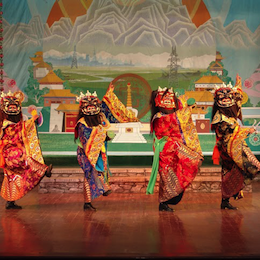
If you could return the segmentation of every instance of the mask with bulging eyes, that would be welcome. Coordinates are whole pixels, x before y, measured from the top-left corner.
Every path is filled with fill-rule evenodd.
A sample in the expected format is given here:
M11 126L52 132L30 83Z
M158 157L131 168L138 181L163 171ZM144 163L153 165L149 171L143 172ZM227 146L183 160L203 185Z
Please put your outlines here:
M80 101L80 108L83 114L88 115L96 115L100 113L101 109L101 105L99 99L95 96L88 96L90 97L86 97Z
M230 107L234 105L235 103L235 98L233 90L229 88L222 88L218 90L217 90L215 94L215 100L217 103L219 107Z
M23 93L21 92L15 92L14 94L10 93L3 95L1 101L1 109L5 114L10 115L17 115L21 113L21 103L23 99Z
M155 105L158 107L166 109L171 109L169 110L176 108L175 99L175 94L172 90L168 91L167 89L164 91L158 91L157 95L155 99Z

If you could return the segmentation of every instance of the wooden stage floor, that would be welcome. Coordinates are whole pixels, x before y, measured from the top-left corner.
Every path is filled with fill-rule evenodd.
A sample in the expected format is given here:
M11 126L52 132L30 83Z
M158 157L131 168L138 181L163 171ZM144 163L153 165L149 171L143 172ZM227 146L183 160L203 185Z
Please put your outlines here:
M139 194L125 194L113 193L106 197L101 197L93 201L93 205L97 208L96 212L83 211L83 194L79 193L73 194L39 194L36 188L16 203L23 206L23 210L6 210L4 200L0 197L0 257L4 258L11 257L57 257L63 259L69 258L100 259L231 259L260 259L260 182L253 182L253 193L245 193L245 197L238 201L230 200L233 205L240 208L236 211L220 209L221 193L186 193L180 203L174 207L175 212L171 213L158 211L158 194L151 195Z

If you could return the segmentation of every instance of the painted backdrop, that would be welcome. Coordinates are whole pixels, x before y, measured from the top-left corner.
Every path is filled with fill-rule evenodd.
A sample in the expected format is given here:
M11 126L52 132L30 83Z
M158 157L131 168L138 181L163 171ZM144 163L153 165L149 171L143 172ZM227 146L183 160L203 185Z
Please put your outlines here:
M110 82L114 83L116 93L125 105L137 113L140 123L135 125L115 125L111 127L111 135L114 139L114 143L139 143L143 144L137 150L152 152L151 139L149 135L149 122L150 118L149 101L151 91L159 87L172 86L176 92L195 98L197 105L193 112L193 118L202 141L202 148L205 153L210 153L215 140L209 129L214 85L234 83L238 73L242 79L243 89L245 98L243 106L244 124L255 125L259 122L260 109L260 1L256 0L50 0L2 0L2 10L1 17L3 53L1 66L2 76L1 90L5 92L20 89L26 96L23 111L24 117L28 117L27 109L28 105L35 105L44 117L44 122L39 129L43 149L55 151L74 150L71 139L78 107L76 98L81 92L96 91L101 100ZM255 152L259 152L260 139L258 134L249 140ZM68 137L66 147L51 141L51 133L56 141L60 133L63 141ZM126 145L122 152L134 149Z

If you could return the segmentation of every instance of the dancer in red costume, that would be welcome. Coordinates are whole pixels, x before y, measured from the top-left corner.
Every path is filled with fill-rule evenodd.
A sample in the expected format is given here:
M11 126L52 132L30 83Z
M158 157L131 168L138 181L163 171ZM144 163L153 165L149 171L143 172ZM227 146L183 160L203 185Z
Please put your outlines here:
M224 84L220 87L215 86L214 103L212 113L212 119L211 128L216 134L216 144L213 153L213 160L214 164L220 164L220 160L221 158L222 172L222 196L221 209L228 209L235 210L238 208L231 205L229 201L232 196L235 200L243 198L243 188L251 182L260 171L260 163L249 148L245 140L248 136L256 131L254 127L245 127L240 125L242 122L242 117L241 108L243 95L240 76L238 74L236 78L236 83L234 87L230 84L226 85Z
M168 206L169 204L176 205L181 201L185 190L191 183L198 172L203 160L203 156L196 129L192 120L191 115L192 105L194 105L194 99L187 100L185 96L181 96L177 98L173 90L166 88L163 89L159 87L158 90L152 92L151 99L151 133L154 133L154 155L152 171L147 190L147 194L153 194L154 187L158 171L160 176L159 189L159 211L173 211L173 209Z
M48 166L44 164L37 132L36 124L43 119L37 114L36 108L31 110L32 118L24 122L21 110L21 104L24 98L23 93L19 91L14 93L10 92L7 93L2 93L0 103L1 107L0 114L0 138L0 167L4 169L4 178L1 189L1 196L7 201L6 205L6 209L21 209L22 207L17 205L15 201L23 197L39 183L44 176L51 177L51 173L52 165Z
M75 140L78 144L77 155L78 162L84 172L84 210L97 210L90 202L101 195L106 196L112 192L109 182L109 169L107 157L107 141L111 139L107 135L107 130L110 126L110 123L118 123L135 122L139 121L134 112L126 108L113 92L114 86L110 84L107 92L100 103L96 93L97 92L91 93L88 90L86 94L80 93L82 94L76 99L79 101L80 105L78 116L78 120L75 127Z

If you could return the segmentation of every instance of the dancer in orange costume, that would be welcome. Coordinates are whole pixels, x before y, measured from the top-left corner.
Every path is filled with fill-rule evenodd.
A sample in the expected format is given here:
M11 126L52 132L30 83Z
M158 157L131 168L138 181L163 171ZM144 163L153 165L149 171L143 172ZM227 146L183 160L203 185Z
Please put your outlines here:
M0 128L0 165L4 172L4 178L1 189L1 196L7 201L6 205L6 209L21 209L22 207L17 205L15 201L23 197L39 183L44 176L51 177L51 173L52 165L48 166L44 164L37 132L36 123L38 123L42 120L41 116L37 115L37 111L34 106L30 111L32 115L31 119L24 121L22 115L21 106L24 96L20 91L13 93L9 91L8 93L1 93Z
M80 104L78 119L75 128L75 139L78 144L77 153L77 158L80 165L84 172L84 210L96 210L96 208L91 204L92 200L102 195L105 196L109 195L112 191L109 182L109 170L107 158L107 141L110 140L107 134L107 130L110 126L110 123L118 123L135 122L139 121L133 111L127 109L114 93L114 86L110 84L107 92L100 103L96 93L97 92L91 93L88 90L86 94L82 93L77 99Z
M154 154L152 171L147 190L147 194L152 194L156 180L157 172L160 176L159 189L159 211L172 211L174 210L167 205L177 205L181 200L185 190L191 183L198 172L203 160L202 152L196 129L192 120L191 115L192 106L195 102L194 99L188 99L184 96L177 97L172 89L165 88L163 89L159 87L158 90L152 92L151 99L151 133L154 133Z
M221 209L228 209L235 210L238 208L231 205L229 201L232 196L235 200L243 198L243 188L251 182L260 171L260 163L249 148L245 140L248 136L257 130L253 127L245 127L241 125L242 121L242 115L241 110L243 95L241 82L241 78L238 74L236 78L236 83L234 87L230 83L226 85L223 83L221 87L215 86L214 103L212 113L212 118L211 129L215 131L216 135L216 144L213 153L213 160L214 164L222 164L222 196Z

